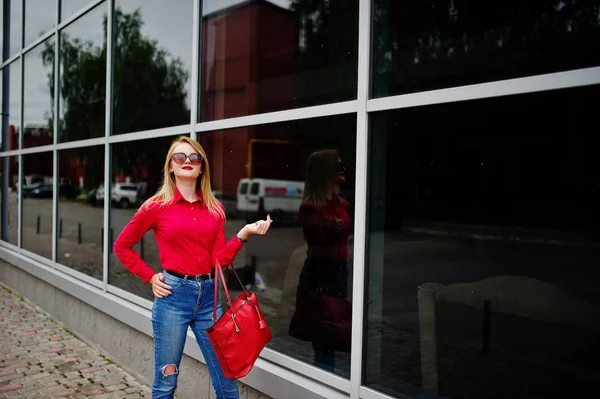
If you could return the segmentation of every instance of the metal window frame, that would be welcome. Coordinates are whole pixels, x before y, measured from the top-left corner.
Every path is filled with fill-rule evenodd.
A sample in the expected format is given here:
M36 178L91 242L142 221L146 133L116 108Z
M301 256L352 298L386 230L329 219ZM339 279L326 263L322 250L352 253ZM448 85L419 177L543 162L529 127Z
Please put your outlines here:
M53 155L54 192L52 201L53 217L52 260L45 258L22 248L23 199L20 191L18 198L18 234L17 245L0 241L0 257L12 259L26 270L58 287L74 287L79 298L111 314L116 313L118 319L142 332L150 334L145 323L152 302L109 284L108 277L110 260L109 235L111 204L109 195L104 195L103 226L103 280L98 280L59 263L57 251L59 155L62 150L104 145L104 185L109 188L111 177L111 149L115 144L155 138L188 134L195 138L206 132L356 113L356 188L354 224L355 255L353 269L353 322L350 379L345 379L270 348L265 349L256 366L270 375L277 375L292 383L308 385L316 392L325 392L332 397L345 397L371 399L384 399L392 397L363 385L364 293L367 262L367 239L368 168L369 116L373 113L405 108L600 84L600 66L407 94L370 99L371 70L372 0L359 0L357 97L353 100L205 122L199 122L202 37L202 0L193 0L192 59L190 106L190 119L188 124L111 136L113 105L112 101L114 24L115 0L94 0L61 22L62 0L56 0L56 22L54 28L25 46L25 2L22 2L20 51L2 63L0 70L13 64L20 69L18 120L19 124L18 149L0 153L0 157L17 156L19 183L23 178L23 159L25 155L51 151ZM58 128L60 81L60 31L106 2L108 20L107 36L105 131L103 137L60 143ZM54 35L55 37L55 91L53 144L24 149L24 55ZM201 352L192 344L186 346L186 353L203 362ZM109 308L118 303L120 308L112 312Z
M357 112L355 190L354 239L355 244L354 249L352 308L351 373L350 377L351 385L350 397L356 399L360 397L361 392L363 369L364 303L366 264L367 222L367 203L368 199L367 186L368 164L367 153L369 129L368 130L369 116L367 107L370 90L371 48L370 44L371 30L371 12L372 0L359 0L359 7L358 71L357 82L358 103Z
M103 233L103 282L103 291L107 292L110 258L110 253L108 250L110 243L110 222L112 190L111 185L111 145L109 144L112 128L112 119L113 99L112 92L114 64L113 59L114 29L114 10L115 0L107 0L107 27L106 32L107 36L106 73L105 115L105 124L104 147L105 152L104 167L104 176Z
M454 102L522 94L592 85L600 83L600 66L546 74L496 81L408 94L372 99L368 101L367 109L369 113L389 110Z
M59 69L60 65L60 42L58 26L60 19L60 13L62 0L56 0L56 18L53 32L55 38L54 75L53 132L53 185L52 222L52 261L55 268L57 264L58 236L58 229L57 222L58 218L59 182L59 154L56 146L58 142L59 132L58 130L59 126L58 117L59 115L60 73Z

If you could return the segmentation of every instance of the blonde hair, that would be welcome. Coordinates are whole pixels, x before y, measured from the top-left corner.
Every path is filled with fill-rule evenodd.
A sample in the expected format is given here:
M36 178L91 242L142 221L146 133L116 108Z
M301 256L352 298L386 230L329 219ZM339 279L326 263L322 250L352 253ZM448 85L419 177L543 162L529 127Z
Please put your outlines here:
M202 146L196 141L186 136L182 136L173 141L167 154L163 171L163 182L157 192L142 204L141 208L148 206L151 204L156 204L161 207L171 204L174 198L176 185L175 182L175 177L170 171L170 162L172 162L172 156L177 145L184 143L188 144L193 147L195 151L201 155L203 159L203 166L202 173L197 181L197 185L201 190L204 203L212 214L220 216L225 219L225 213L223 207L213 194L210 181L210 169L206 153Z
M335 190L335 183L333 179L335 171L335 164L339 157L339 151L332 149L313 152L309 157L307 163L304 193L303 197L304 201L309 201L313 203L317 209L326 205L328 194Z

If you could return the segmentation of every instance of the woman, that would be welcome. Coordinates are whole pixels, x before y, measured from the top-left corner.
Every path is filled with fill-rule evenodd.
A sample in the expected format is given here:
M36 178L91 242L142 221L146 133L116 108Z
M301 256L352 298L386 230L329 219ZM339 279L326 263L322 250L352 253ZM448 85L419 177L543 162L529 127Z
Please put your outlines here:
M215 198L211 190L209 166L205 151L198 142L186 137L180 137L172 143L165 161L163 183L157 193L146 201L118 237L114 246L115 254L129 270L151 285L155 297L152 313L152 321L154 341L154 379L152 387L152 399L173 398L175 390L188 327L191 326L204 357L218 398L239 398L237 382L224 376L205 330L213 324L214 267L217 261L223 266L230 265L250 235L265 235L271 223L271 218L246 225L227 244L224 229L225 216L224 208ZM151 269L132 248L150 228L154 231L164 272L158 273ZM223 313L218 303L218 318Z
M313 153L308 159L303 202L299 211L305 239L307 243L307 257L300 276L296 299L296 310L290 323L289 334L294 337L312 342L315 356L315 363L331 371L335 368L335 350L349 351L350 336L351 310L347 289L348 269L347 263L348 251L347 242L352 229L349 213L349 203L338 195L340 186L345 182L345 166L336 150L324 150Z

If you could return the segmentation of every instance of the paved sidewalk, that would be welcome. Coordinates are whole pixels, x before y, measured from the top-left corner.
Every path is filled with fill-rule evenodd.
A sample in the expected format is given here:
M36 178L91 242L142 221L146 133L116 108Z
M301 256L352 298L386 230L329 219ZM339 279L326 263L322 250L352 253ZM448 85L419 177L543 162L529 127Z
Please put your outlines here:
M150 389L142 384L135 378L98 353L85 343L71 334L21 298L0 284L0 398L45 398L118 398L137 399L150 397Z

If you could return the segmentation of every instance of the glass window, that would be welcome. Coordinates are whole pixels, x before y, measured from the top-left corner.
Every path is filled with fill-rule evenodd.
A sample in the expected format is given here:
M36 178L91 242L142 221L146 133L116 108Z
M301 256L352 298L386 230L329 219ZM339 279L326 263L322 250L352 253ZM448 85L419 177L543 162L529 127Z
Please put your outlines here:
M162 137L160 138L121 143L112 145L112 173L111 177L112 185L110 221L110 248L111 252L108 281L110 284L147 299L153 300L153 295L150 286L126 269L112 251L113 244L127 223L132 219L140 205L157 191L162 181L162 171L167 152L175 137ZM134 248L146 263L158 272L162 271L158 250L153 232L149 231ZM96 194L97 201L103 201L106 189L102 185Z
M22 40L22 4L21 0L8 0L3 2L4 7L3 12L8 16L8 20L3 21L8 23L8 25L3 31L3 35L8 34L8 37L4 37L4 43L8 48L8 54L4 58L5 60L15 55L21 50Z
M24 127L23 144L24 148L53 144L53 121L54 65L54 38L50 38L26 53L23 60L24 64L23 121Z
M23 219L22 242L22 248L52 260L52 220L53 210L52 205L54 188L53 183L53 156L52 152L39 153L23 155L23 185L22 194L23 198L22 211Z
M114 90L113 134L119 134L160 128L190 123L191 58L192 48L193 0L185 0L174 2L167 2L159 0L117 0L115 13Z
M25 0L25 45L26 45L34 41L39 37L48 32L56 26L56 18L57 4L56 0Z
M91 0L61 0L61 21L64 21L83 8L91 3Z
M106 65L106 38L104 26L104 20L106 16L106 3L104 2L61 31L60 59L59 142L87 139L104 136L105 132Z
M0 53L2 56L2 62L4 59L4 6L3 2L1 3L0 4L0 32L2 32L2 40L0 40Z
M324 327L328 318L313 318L325 310L324 304L335 303L341 311L350 311L351 276L353 245L352 241L353 223L356 115L340 116L254 126L200 134L200 141L207 152L214 191L220 194L227 213L226 235L229 240L246 224L270 214L274 221L270 233L263 237L251 237L233 263L243 280L260 298L261 308L274 336L268 347L348 378L350 363L349 343L350 331L350 318L339 319L339 330ZM233 290L236 295L241 288L235 283ZM231 274L229 282L236 280Z
M560 71L600 65L600 43L597 39L600 32L600 8L597 0L583 0L561 1L549 0L524 2L515 0L490 3L476 0L457 0L405 1L375 0L374 5L373 91L376 97L442 88Z
M1 69L3 96L6 91L7 96L6 101L2 101L2 134L0 138L0 143L3 151L7 151L19 149L20 119L21 83L20 63L18 60Z
M595 86L404 109L373 114L371 153L366 326L364 368L366 385L391 393L425 398L424 391L446 398L512 398L582 396L596 385L600 304L599 253L600 199L600 139L592 127L596 122L596 105L600 99L600 86Z
M98 187L104 179L104 146L99 146L69 150L59 151L59 195L57 223L58 227L57 262L100 280L103 280L103 257L102 253L103 235L103 202L96 199Z
M200 120L207 121L355 99L357 91L358 13L358 0L310 1L306 0L268 1L229 1L211 0L203 2L200 113Z
M0 239L14 245L18 245L18 184L18 157L14 156L10 156L1 158L2 178L2 187L0 196L2 215L1 235Z

